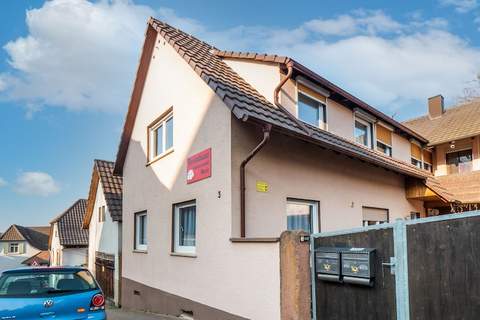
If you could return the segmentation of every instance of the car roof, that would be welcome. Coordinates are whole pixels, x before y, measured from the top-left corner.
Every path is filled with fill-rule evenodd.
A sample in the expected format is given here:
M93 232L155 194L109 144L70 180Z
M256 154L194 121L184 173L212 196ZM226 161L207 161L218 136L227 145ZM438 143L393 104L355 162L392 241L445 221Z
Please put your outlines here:
M28 267L13 269L3 271L2 274L6 274L27 273L38 273L61 272L76 272L80 271L87 270L87 269L83 267L68 266L64 266L62 267Z

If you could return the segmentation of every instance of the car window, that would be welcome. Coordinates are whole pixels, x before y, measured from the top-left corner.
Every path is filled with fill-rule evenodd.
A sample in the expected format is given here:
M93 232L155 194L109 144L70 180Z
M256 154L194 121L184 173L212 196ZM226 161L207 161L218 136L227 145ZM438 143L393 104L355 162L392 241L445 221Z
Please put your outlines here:
M98 289L95 281L89 271L84 270L76 271L62 271L28 272L5 274L0 277L0 297L18 296L22 297L35 296L52 295L65 293L80 292Z

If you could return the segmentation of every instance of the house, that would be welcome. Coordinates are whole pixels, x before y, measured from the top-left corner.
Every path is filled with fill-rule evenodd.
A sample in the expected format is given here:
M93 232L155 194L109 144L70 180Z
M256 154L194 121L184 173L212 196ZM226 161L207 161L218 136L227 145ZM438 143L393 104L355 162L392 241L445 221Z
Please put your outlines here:
M113 176L114 163L102 160L94 160L92 175L89 194L86 206L86 213L83 222L83 228L89 231L88 264L89 270L95 275L97 280L102 288L105 296L112 301L118 306L120 302L121 253L122 229L122 178L118 176Z
M89 235L88 230L83 229L83 221L85 217L87 200L83 199L79 199L69 208L50 222L51 228L51 232L49 240L49 246L51 266L82 266L87 264L88 238Z
M281 56L221 51L194 37L153 18L148 21L144 44L113 172L123 177L122 240L122 307L189 316L195 319L280 319L282 274L280 269L279 238L283 231L302 229L308 232L330 231L426 215L423 200L407 197L409 189L424 186L433 193L436 200L447 203L456 202L452 194L440 186L431 172L411 164L411 144L419 145L422 150L429 144L426 138L377 110L290 58Z
M439 95L428 99L428 114L405 122L404 125L419 133L428 139L427 147L421 153L418 148L412 151L412 163L418 166L422 166L426 169L433 172L438 183L445 189L452 193L459 203L453 207L447 203L427 199L425 205L430 215L477 210L480 210L480 100L475 100L445 109L443 96Z
M44 255L46 251L48 254L48 243L50 228L48 227L26 227L13 224L0 237L0 272L4 270L20 267L26 265L31 265L33 261L37 261L36 265L40 265L44 264L46 259L48 265L48 255ZM36 258L41 255L42 260Z

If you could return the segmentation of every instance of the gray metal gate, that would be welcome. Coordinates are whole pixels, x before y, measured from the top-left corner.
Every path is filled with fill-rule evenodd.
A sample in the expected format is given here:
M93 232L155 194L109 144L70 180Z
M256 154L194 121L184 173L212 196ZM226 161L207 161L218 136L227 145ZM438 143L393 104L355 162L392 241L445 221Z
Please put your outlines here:
M315 234L311 236L312 298L313 320L351 319L396 319L400 320L419 319L476 319L480 313L480 211L449 215L413 220L401 220L391 223L341 231ZM350 265L349 258L354 251L356 257L368 252L365 248L375 249L370 268L375 271L370 287L364 277L357 281L348 274L342 275L342 268ZM327 255L325 251L339 252L338 276L335 264L335 254ZM329 261L327 270L322 269L325 264L316 267L317 258L319 262Z

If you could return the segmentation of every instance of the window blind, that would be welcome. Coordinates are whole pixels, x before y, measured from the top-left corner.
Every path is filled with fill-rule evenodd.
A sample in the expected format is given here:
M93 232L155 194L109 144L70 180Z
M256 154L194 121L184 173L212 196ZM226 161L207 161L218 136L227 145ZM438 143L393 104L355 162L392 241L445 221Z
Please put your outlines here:
M298 83L297 82L297 87L299 91L304 93L324 103L326 103L326 97L322 95L314 90L302 84Z
M377 140L378 140L387 145L391 146L392 144L392 132L386 128L382 126L377 124L376 127L376 132Z

